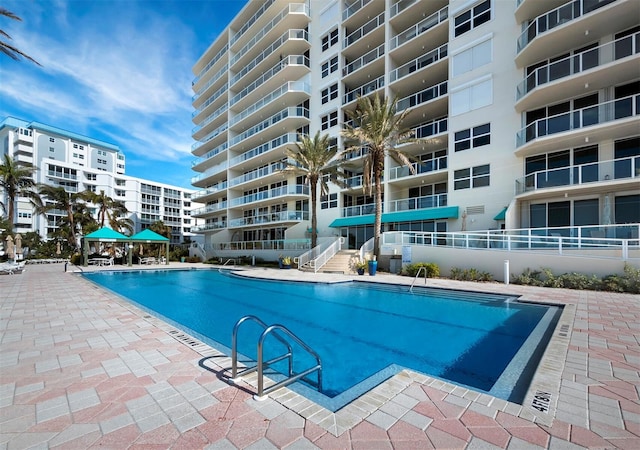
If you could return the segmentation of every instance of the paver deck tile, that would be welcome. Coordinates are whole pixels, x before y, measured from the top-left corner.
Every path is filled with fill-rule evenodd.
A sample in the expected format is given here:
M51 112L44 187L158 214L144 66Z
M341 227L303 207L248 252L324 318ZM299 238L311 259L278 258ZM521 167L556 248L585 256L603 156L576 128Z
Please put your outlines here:
M505 448L521 450L528 448L640 448L640 299L630 295L508 286L509 292L524 294L528 300L575 304L575 317L570 323L568 352L559 360L564 367L555 421L548 425L531 422L533 414L526 408L422 375L409 376L407 372L368 398L361 398L352 406L363 415L359 420L345 414L340 420L303 398L280 394L262 404L252 399L253 387L243 382L237 387L223 382L230 358L199 353L208 346L186 344L169 332L174 328L71 273L63 274L60 265L40 265L16 276L0 276L0 448L66 448L161 449L243 448L252 449L289 448L350 449ZM506 287L496 284L473 284L431 280L433 286L503 292ZM380 281L408 283L407 279L381 274ZM314 414L295 412L295 407L323 414L320 426ZM273 276L293 276L282 271L273 271Z

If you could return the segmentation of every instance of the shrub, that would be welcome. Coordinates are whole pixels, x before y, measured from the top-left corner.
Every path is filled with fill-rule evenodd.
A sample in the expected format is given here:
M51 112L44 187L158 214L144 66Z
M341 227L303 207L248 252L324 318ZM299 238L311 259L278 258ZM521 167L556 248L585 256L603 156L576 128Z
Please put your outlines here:
M201 262L201 258L198 256L193 256L191 257L186 257L185 260L186 262L191 263L197 263Z
M401 275L406 276L415 277L418 272L420 268L424 267L426 271L426 277L431 278L440 277L440 270L439 266L435 263L427 263L421 262L419 263L414 263L403 266L401 273Z
M464 269L453 267L451 270L451 278L455 280L468 281L493 281L493 276L489 273L480 271L474 268Z

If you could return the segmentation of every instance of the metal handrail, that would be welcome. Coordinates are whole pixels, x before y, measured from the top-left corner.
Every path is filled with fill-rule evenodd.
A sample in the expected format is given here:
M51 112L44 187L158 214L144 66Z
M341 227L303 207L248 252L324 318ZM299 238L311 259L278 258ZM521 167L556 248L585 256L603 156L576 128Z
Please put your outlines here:
M410 287L409 292L412 292L414 286L421 272L424 271L425 285L427 284L427 272L426 267L422 266L421 265L418 270Z
M234 326L232 337L232 349L231 353L232 361L232 378L235 379L243 375L258 371L258 399L273 391L299 380L316 371L318 372L318 377L315 385L320 393L322 390L322 365L320 356L310 347L303 341L288 329L282 325L276 324L269 326L256 316L250 315L241 318ZM257 345L257 362L256 366L246 368L238 373L237 342L237 336L240 325L247 321L253 321L264 328ZM296 374L293 373L293 350L289 342L276 332L281 332L285 334L316 359L316 365ZM265 389L264 386L264 368L269 366L284 359L288 359L288 376L283 380ZM287 352L268 361L264 361L263 356L264 342L271 333L272 335L287 347ZM313 385L312 381L307 379L306 381Z

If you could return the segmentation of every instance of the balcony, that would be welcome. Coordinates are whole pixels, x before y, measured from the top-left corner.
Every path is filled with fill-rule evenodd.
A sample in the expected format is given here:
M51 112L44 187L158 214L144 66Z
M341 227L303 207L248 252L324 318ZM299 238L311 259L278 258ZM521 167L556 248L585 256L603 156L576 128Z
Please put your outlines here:
M413 210L435 208L443 207L447 206L447 193L435 195L402 199L388 202L389 212L396 212Z
M195 209L191 211L191 217L200 217L209 214L218 212L223 211L227 209L227 201L223 201L218 203L206 206L201 208Z
M272 140L240 155L230 159L229 166L234 168L236 170L242 170L243 168L242 163L262 154L283 146L289 143L295 143L298 139L296 133L287 133Z
M250 217L246 217L229 220L229 228L233 228L244 227L277 223L290 222L299 222L309 220L309 211L283 211L276 213L271 213Z
M192 96L192 103L195 107L197 104L197 100L208 90L213 86L217 87L218 85L223 83L222 79L226 80L228 73L229 66L226 63L225 66L220 69L209 81ZM220 83L217 82L220 80Z
M343 98L343 105L347 105L346 104L356 100L359 96L366 96L384 87L384 74L378 78L366 84L352 90L346 93Z
M596 90L609 86L621 84L634 78L637 74L638 60L637 56L640 52L640 31L631 35L627 36L547 64L536 69L523 80L517 87L517 110L520 112L537 106L551 103L557 99L561 90L564 99L584 93L584 85L588 83L589 89ZM535 91L534 98L522 99ZM563 84L558 80L567 80ZM581 77L577 77L578 74L585 74Z
M433 172L447 169L447 156L437 158L433 159L411 164L411 169L407 166L400 166L392 167L389 171L389 179L391 180Z
M390 40L390 50L392 50L419 36L433 28L441 23L444 23L448 21L448 7L446 6L418 23L399 33Z
M192 113L192 118L196 123L199 119L196 117L203 112L212 104L213 104L227 92L228 92L228 88L227 84L224 84L215 92L203 103Z
M227 112L228 108L227 104L223 104L223 105L211 114L200 123L192 129L192 135L196 135L200 131L206 131L206 127L211 124L216 124L215 119L222 116ZM226 115L222 119L226 119Z
M309 39L307 31L303 29L290 29L285 32L269 46L265 48L258 45L254 45L248 49L253 51L243 54L237 54L231 59L230 68L232 70L236 67L243 67L250 64L252 68L264 60L269 60L272 54L276 60L279 53L283 53L283 47L290 40L293 44L298 43L298 45L294 45L290 48L286 48L286 54L303 54L309 45ZM248 59L252 57L249 63L243 60Z
M564 133L563 144L569 146L585 142L585 136L587 141L592 137L596 140L636 134L638 130L638 122L634 119L640 110L640 93L631 96L575 110L538 120L528 125L516 134L516 148L525 147L527 151L535 150L542 150L549 142L546 137ZM517 154L523 157L524 149L519 149ZM552 144L557 144L558 140L551 140ZM572 133L569 137L566 133Z
M392 83L416 72L448 56L448 45L446 43L440 47L428 52L421 56L397 68L390 73L390 82Z
M228 162L224 162L213 167L198 175L191 178L191 184L195 186L205 184L204 182L209 179L217 175L226 178L226 171L228 167Z
M211 68L215 66L215 64L223 58L227 52L229 48L227 44L225 44L211 60L207 64L196 76L192 82L192 85L195 90L199 89L196 86L203 78Z
M619 185L621 180L625 184L631 183L629 187L637 186L640 181L640 156L590 163L535 172L516 180L516 195L547 189L559 187L592 185L596 183L607 183L608 189L612 189L610 184L614 182Z
M50 177L60 178L70 180L77 180L78 178L77 174L73 174L61 171L52 170L48 170L46 174Z
M419 92L403 98L398 101L396 107L397 112L403 111L406 109L425 104L439 98L444 97L447 93L448 85L447 80L437 85L431 87Z
M376 48L368 52L364 55L346 65L343 70L343 77L347 76L352 73L366 66L372 62L384 56L384 43Z
M249 29L262 17L265 12L276 0L264 0L262 5L243 25L230 39L230 44L233 45L240 40Z
M561 54L572 48L579 48L591 43L599 38L637 25L640 14L640 4L635 0L573 0L532 20L517 41L517 55L515 60L517 67L525 67L553 55Z
M412 129L414 133L414 137L419 139L428 138L428 137L448 132L448 118L446 117L437 119L424 123Z
M204 137L200 137L198 133L194 134L193 138L197 140L192 146L192 153L196 154L201 152L206 151L207 148L211 148L211 147L216 144L211 142L219 142L214 140L219 136L223 137L227 134L223 134L228 130L228 124L224 123L219 127L212 131ZM209 144L208 147L204 145Z
M343 42L343 50L350 46L357 42L377 29L378 29L384 25L384 11L382 13L370 20L362 26L354 31L350 33L346 37ZM375 42L372 38L367 41L370 43Z
M350 217L366 215L375 214L375 203L368 204L354 206L351 206L342 208L342 217Z
M256 169L237 177L231 178L229 181L229 186L232 187L253 181L260 181L259 185L263 185L264 178L274 174L280 174L282 170L287 166L281 162L277 162L269 165L269 166Z
M216 158L215 157L222 154L228 147L228 143L224 142L223 144L208 152L203 156L192 161L192 169L196 171L200 171L206 169L208 165L213 163L215 158L217 160L223 160L222 156Z
M198 191L192 194L191 201L202 203L205 198L212 196L216 194L223 193L226 191L228 184L226 181L223 181L207 188L203 190Z
M281 111L229 140L229 145L231 147L249 139L281 122L282 122L288 119L293 119L293 123L290 128L297 128L307 122L309 117L309 109L302 107L290 107Z
M200 225L191 227L191 232L194 233L201 233L209 231L219 231L223 229L227 228L227 226L226 222L222 221L220 222L216 222L208 224Z
M350 4L345 6L347 7L343 10L342 20L345 21L373 0L357 0Z
M234 207L243 206L252 203L265 201L283 197L292 196L296 197L309 195L309 189L308 185L289 185L263 191L233 199L229 203L230 207Z

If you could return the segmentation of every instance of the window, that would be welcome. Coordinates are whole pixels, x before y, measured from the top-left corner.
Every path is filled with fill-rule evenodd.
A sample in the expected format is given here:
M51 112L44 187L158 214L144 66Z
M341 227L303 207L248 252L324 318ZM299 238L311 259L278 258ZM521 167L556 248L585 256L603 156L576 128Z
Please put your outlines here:
M321 130L325 130L338 124L338 115L337 111L335 111L321 118L322 125L321 123Z
M468 129L459 131L455 133L455 151L461 151L490 144L490 123L481 125Z
M97 176L96 174L88 173L86 175L86 179L91 181L95 181L97 180Z
M336 83L327 88L323 90L322 91L322 104L324 104L338 97L338 84Z
M491 9L490 0L485 0L485 1L455 17L454 22L454 35L457 37L484 23L488 22L491 18Z
M337 197L337 193L332 193L334 194L325 195L321 196L321 209L335 208L338 206Z
M474 110L492 104L493 97L492 88L492 78L486 79L477 80L470 84L451 93L451 115L453 116Z
M453 62L452 75L457 76L473 70L489 63L492 61L492 40L488 39L454 55L452 59Z
M55 152L55 148L53 147L49 147L49 151L51 152Z
M490 165L477 166L472 168L461 169L454 172L454 190L467 189L472 187L475 188L489 186L490 182Z
M338 67L338 56L336 56L322 64L322 78L328 77L327 76L331 73L337 71Z
M107 162L106 160L100 159L98 157L97 162L99 164L106 164Z
M330 32L322 38L322 51L325 51L338 42L338 29L336 28Z
M50 142L55 142L55 139L51 137L49 139Z

